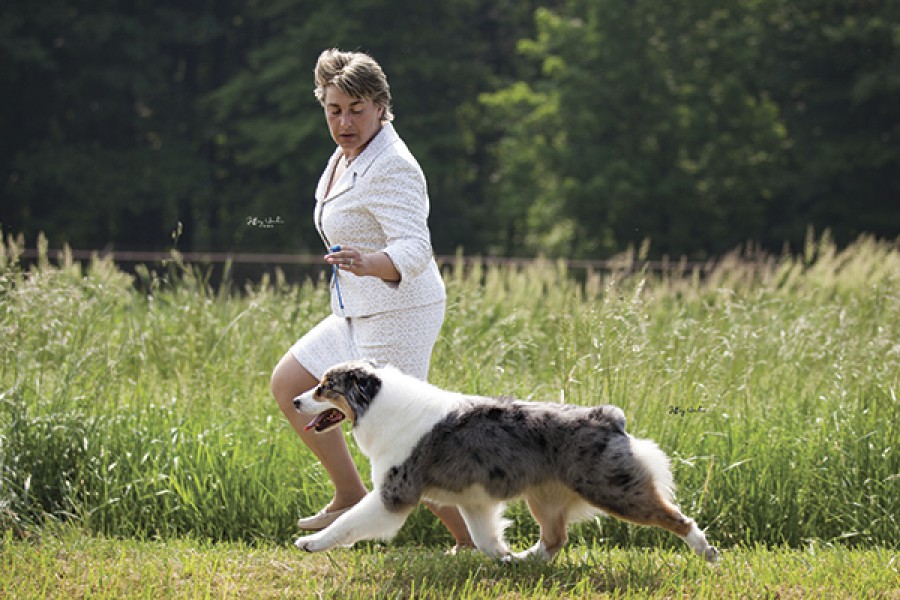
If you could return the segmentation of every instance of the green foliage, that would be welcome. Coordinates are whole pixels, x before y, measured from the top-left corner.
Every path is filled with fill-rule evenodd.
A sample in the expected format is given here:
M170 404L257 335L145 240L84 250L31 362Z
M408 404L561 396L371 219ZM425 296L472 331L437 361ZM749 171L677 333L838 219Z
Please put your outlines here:
M894 206L900 193L900 143L900 51L900 3L880 0L836 3L825 0L805 0L801 2L762 2L765 27L761 39L764 61L760 66L762 85L771 92L772 100L779 106L789 141L784 168L779 171L780 210L789 214L805 214L805 221L785 219L772 222L771 239L799 239L807 224L820 229L831 227L837 242L843 244L864 232L888 236L896 235L900 213Z
M111 243L138 248L155 247L179 219L191 224L190 236L202 236L203 218L194 226L194 216L209 210L215 187L207 176L209 168L202 151L204 126L192 104L191 93L214 82L205 66L205 48L215 40L222 27L210 15L176 7L182 3L137 1L128 8L57 0L36 10L28 3L5 3L1 10L9 34L0 50L5 88L16 92L4 95L0 109L5 129L0 154L3 172L4 226L24 225L32 239L41 231L80 246L101 247Z
M626 3L609 0L450 0L418 3L352 0L342 3L137 0L130 3L8 0L0 10L0 220L6 233L23 231L32 244L40 231L79 248L163 249L176 222L184 223L182 250L303 252L320 248L310 218L316 181L333 145L311 93L313 64L320 50L333 46L368 51L384 64L393 88L398 128L429 177L434 245L437 252L606 258L651 238L650 254L707 258L752 240L770 251L801 247L807 226L831 230L840 248L867 232L889 240L900 234L900 142L900 63L900 4L891 1L757 0ZM265 231L248 224L253 219L280 219L281 225Z
M542 65L539 89L551 90L553 102L536 95L530 114L508 130L509 140L499 147L500 163L511 190L497 189L502 199L525 187L538 190L535 204L512 201L520 213L533 215L523 227L531 253L546 250L566 256L605 256L652 237L655 254L704 256L724 252L739 240L765 238L765 215L773 194L771 175L785 137L778 109L756 83L761 29L759 15L748 6L711 10L703 3L653 5L612 2L569 2L561 12L537 11L538 37L521 42L520 51ZM499 112L512 110L517 97L516 86L487 98ZM546 131L552 138L538 139Z
M786 242L800 246L806 227L831 228L842 245L866 232L895 237L900 223L895 205L899 189L897 139L898 5L884 2L732 2L726 7L704 2L658 4L571 0L558 10L536 11L537 36L520 42L520 52L540 66L540 75L484 97L487 105L496 115L523 114L495 147L499 181L492 189L498 200L497 220L511 224L503 246L566 256L607 256L651 238L655 255L714 257L743 241L754 240L774 249Z
M864 237L842 252L825 236L810 239L803 258L731 255L703 278L588 273L581 283L561 265L539 262L523 268L456 265L446 273L449 297L448 317L433 358L432 381L464 392L591 405L614 403L626 410L632 435L653 438L672 456L680 503L718 545L804 546L810 539L859 546L897 544L897 420L900 361L896 343L900 321L900 251ZM328 291L323 281L288 286L281 277L239 290L228 284L213 290L204 274L180 262L177 253L163 276L139 269L138 280L97 259L86 270L67 257L51 264L43 239L38 265L24 272L17 260L22 248L11 241L0 254L0 462L0 521L3 529L20 533L61 520L104 535L147 538L188 536L218 540L289 540L296 515L318 509L332 494L327 478L279 413L268 392L269 371L293 341L326 313ZM572 543L681 548L681 542L669 534L607 519L576 527ZM397 543L447 545L450 536L422 509L404 526ZM537 532L523 505L511 505L510 540L518 547L529 546ZM365 473L367 461L354 449L359 466Z

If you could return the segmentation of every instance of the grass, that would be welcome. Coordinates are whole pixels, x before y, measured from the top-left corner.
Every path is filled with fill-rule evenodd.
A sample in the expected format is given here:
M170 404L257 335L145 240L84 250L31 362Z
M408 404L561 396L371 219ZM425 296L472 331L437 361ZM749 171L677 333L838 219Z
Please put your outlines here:
M0 596L11 598L352 598L615 598L900 598L898 557L883 549L852 549L814 544L802 549L752 547L729 550L715 569L681 552L657 549L639 551L593 546L568 547L552 564L534 563L504 564L469 551L447 560L440 548L365 544L356 549L335 551L325 555L303 555L282 546L225 543L180 539L165 542L108 539L67 530L32 543L7 543L0 557Z
M297 556L289 546L297 514L316 510L331 497L327 478L290 430L267 393L269 371L290 344L329 309L323 278L290 285L279 276L255 284L211 286L203 273L174 260L160 275L144 269L132 277L101 260L84 267L66 257L24 269L18 259L22 243L9 239L0 252L0 531L5 532L0 595L55 598L58 586L76 596L240 596L243 585L264 595L355 595L499 597L578 596L816 596L831 587L844 597L897 596L898 482L897 392L900 387L900 256L898 246L865 238L840 251L825 237L810 240L803 257L728 255L710 273L660 277L648 273L572 274L555 262L519 268L455 267L447 270L448 317L434 355L431 377L436 384L463 391L586 404L614 403L625 409L632 434L654 438L672 457L680 505L726 553L721 568L705 570L672 535L608 520L576 527L567 554L551 565L500 565L473 555L441 560L450 538L426 511L418 510L386 550L375 545L313 557ZM509 538L520 549L532 543L537 529L521 505L512 505Z

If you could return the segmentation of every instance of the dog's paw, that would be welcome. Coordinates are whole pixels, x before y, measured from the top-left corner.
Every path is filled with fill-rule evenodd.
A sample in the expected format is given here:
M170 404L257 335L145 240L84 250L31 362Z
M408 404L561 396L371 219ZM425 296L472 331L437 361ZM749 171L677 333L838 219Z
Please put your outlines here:
M713 546L708 546L702 554L703 558L708 562L715 564L719 561L719 552L717 548Z
M510 554L507 558L510 561L533 561L548 562L552 560L554 556L550 554L543 543L539 542L527 550L520 552Z
M700 549L695 549L694 553L708 562L712 564L716 564L719 560L719 550L714 546L708 545L704 548Z
M297 539L294 544L300 550L307 552L319 552L327 550L332 546L324 542L319 536L312 535L310 536L304 536Z

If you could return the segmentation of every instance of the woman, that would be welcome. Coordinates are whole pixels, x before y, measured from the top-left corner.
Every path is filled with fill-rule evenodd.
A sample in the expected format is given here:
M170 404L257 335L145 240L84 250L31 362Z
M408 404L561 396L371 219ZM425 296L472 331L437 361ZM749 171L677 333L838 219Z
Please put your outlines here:
M328 367L344 361L363 357L390 364L423 380L427 377L431 353L443 322L446 296L443 282L433 256L427 221L429 206L425 177L422 170L392 126L391 97L388 82L379 64L366 54L342 52L334 49L321 53L315 68L315 96L323 107L330 134L338 145L321 177L316 192L315 225L327 249L335 248L324 257L334 268L331 299L332 313L293 345L274 369L271 381L272 393L291 425L324 466L335 487L333 500L315 516L300 519L299 528L311 531L323 529L368 493L355 467L340 428L321 435L303 428L311 417L296 413L292 399L315 386ZM474 546L463 520L454 507L430 507L454 535L457 548Z

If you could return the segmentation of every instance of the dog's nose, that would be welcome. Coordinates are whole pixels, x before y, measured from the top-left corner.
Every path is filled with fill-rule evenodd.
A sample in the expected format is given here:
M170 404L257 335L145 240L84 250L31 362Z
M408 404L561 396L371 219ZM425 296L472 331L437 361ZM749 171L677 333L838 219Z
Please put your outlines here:
M303 393L297 396L293 400L293 402L295 409L302 412L301 408L305 401L311 400L313 395L314 389Z

